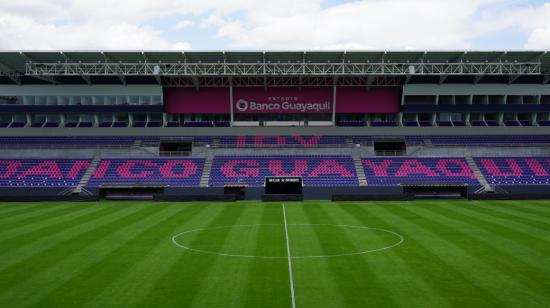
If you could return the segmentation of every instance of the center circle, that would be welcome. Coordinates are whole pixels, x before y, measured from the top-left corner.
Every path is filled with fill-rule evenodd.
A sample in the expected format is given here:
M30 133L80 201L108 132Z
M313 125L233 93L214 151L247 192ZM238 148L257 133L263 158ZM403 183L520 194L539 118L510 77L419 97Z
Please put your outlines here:
M287 224L292 259L321 258L336 257L367 254L386 250L400 245L404 240L403 236L395 232L385 229L362 226L326 224ZM182 232L172 236L172 243L183 249L200 253L232 257L278 259L288 259L286 245L284 224L252 224L245 225L224 226L194 229Z

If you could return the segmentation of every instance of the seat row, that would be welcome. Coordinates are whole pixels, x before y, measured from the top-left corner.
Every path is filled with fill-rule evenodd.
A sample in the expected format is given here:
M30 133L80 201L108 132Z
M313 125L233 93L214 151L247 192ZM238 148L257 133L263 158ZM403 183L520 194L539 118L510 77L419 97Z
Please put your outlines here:
M261 186L268 176L295 176L302 177L306 186L357 186L359 182L356 167L356 161L349 155L218 155L213 158L208 181L209 186L222 186L230 184L243 184L251 186ZM465 158L455 157L436 158L432 157L371 157L360 160L368 185L377 186L391 186L403 184L456 184L479 185L479 180ZM106 158L101 160L93 172L87 186L94 187L110 184L136 184L182 186L199 186L205 163L205 158L191 158L115 159ZM0 159L0 187L73 187L79 184L90 165L90 160L66 159ZM550 184L550 157L480 157L473 160L489 184L494 185L507 185Z

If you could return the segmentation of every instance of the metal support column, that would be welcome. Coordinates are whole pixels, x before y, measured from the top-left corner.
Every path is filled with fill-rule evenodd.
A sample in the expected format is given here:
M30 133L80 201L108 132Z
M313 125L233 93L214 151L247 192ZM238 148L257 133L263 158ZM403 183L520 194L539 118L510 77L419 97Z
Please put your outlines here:
M230 91L228 92L230 92L229 97L230 95L230 125L233 126L234 124L234 115L233 104L234 106L233 99L233 87L231 84L229 87Z
M332 119L332 125L335 126L336 126L336 103L337 89L336 84L333 84L333 102Z

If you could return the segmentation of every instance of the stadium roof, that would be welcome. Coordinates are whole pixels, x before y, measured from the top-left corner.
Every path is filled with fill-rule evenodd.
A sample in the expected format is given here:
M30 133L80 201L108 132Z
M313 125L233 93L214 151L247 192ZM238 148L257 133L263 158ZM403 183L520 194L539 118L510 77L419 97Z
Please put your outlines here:
M546 51L421 51L286 51L208 51L204 52L198 51L181 52L169 51L0 51L0 63L3 71L11 69L20 72L25 72L25 64L30 62L39 63L55 63L59 62L82 63L114 62L131 63L147 62L152 63L176 63L180 62L197 63L217 63L221 62L232 63L283 62L334 63L342 62L351 63L377 63L381 62L400 63L406 63L429 62L433 63L484 62L494 63L501 62L521 62L526 63L540 62L545 71L550 70L550 54Z
M165 76L177 76L181 75L214 76L223 71L225 75L260 75L268 64L269 75L298 75L303 70L303 75L343 75L412 75L427 74L450 75L454 74L503 75L550 75L550 54L546 51L203 51L50 51L0 51L0 75L9 77L16 82L19 77L28 77L45 78L53 76L135 76L159 74ZM464 71L456 69L457 63L469 67ZM543 82L549 82L546 76Z

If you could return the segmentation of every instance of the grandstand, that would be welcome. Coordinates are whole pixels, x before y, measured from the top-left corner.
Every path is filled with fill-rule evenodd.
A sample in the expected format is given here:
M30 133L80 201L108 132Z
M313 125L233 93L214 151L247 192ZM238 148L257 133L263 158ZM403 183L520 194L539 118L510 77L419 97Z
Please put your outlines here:
M501 307L547 307L550 300L550 210L548 206L550 178L550 55L545 52L317 52L166 52L64 51L52 52L0 52L0 307Z
M106 189L154 189L153 198L182 200L231 199L237 188L245 199L262 199L266 177L299 177L303 179L303 199L408 199L415 196L411 189L432 191L434 197L445 197L450 190L467 191L460 196L471 198L535 198L547 195L550 167L550 56L545 52L358 52L104 52L62 51L56 52L0 52L0 191L3 198L98 199Z

